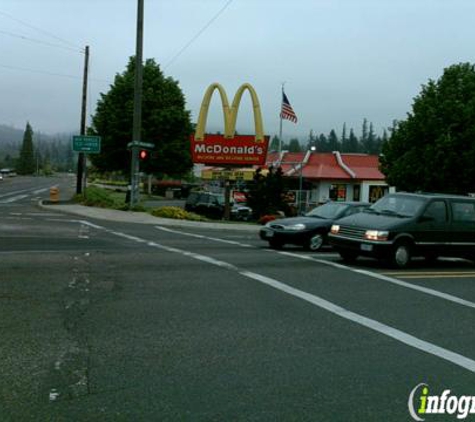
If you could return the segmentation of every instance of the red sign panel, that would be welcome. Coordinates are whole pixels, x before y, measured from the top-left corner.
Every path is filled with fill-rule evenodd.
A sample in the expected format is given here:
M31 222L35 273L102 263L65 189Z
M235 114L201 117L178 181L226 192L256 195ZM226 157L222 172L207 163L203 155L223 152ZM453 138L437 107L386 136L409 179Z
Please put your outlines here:
M269 138L267 135L264 142L255 142L255 135L236 135L231 139L227 139L222 135L214 135L210 134L205 136L205 141L195 141L193 134L191 137L191 147L192 161L195 163L201 163L210 165L221 164L229 164L242 166L251 165L264 165L266 160Z

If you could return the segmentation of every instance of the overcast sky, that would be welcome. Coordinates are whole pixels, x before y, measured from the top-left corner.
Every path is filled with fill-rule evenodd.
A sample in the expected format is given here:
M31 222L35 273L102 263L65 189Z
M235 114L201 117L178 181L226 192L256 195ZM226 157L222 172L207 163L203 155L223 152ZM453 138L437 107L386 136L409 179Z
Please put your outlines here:
M340 136L344 121L359 136L363 119L373 122L375 130L379 134L396 119L403 119L411 108L413 99L429 79L438 79L446 66L461 62L475 62L475 0L145 0L144 58L155 58L166 75L178 80L195 121L204 91L213 82L222 83L231 99L241 83L250 82L257 91L263 112L265 132L270 135L278 134L282 83L299 120L297 124L284 120L284 138L298 136L305 141L310 131L328 133L333 127ZM115 74L123 72L129 57L135 53L135 40L137 0L0 0L0 123L23 129L28 119L34 130L49 133L79 130L84 55L79 50L87 44L91 50L91 60L88 115L93 114L99 94L107 92ZM240 110L237 129L242 134L253 127L250 100L246 94ZM223 127L220 103L215 95L210 111L209 125L216 130Z

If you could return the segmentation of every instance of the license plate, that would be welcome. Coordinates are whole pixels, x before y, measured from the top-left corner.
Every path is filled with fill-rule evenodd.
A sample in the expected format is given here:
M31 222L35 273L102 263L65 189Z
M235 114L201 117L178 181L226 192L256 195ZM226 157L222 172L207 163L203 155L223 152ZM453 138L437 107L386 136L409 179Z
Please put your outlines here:
M373 249L373 245L369 244L361 244L360 246L361 250L366 251L372 251Z
M272 231L267 231L267 229L264 233L264 237L269 238L273 237L274 236L274 232Z

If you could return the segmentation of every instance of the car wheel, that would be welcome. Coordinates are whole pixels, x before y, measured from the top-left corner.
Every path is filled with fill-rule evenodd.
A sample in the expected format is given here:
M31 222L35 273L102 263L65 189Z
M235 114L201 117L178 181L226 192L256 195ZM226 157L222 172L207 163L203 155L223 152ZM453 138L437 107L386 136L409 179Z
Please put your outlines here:
M355 262L358 256L358 255L355 251L347 250L339 250L338 252L340 256L345 263L351 263Z
M409 264L411 260L412 256L412 251L411 245L407 242L398 242L394 247L392 251L391 261L392 265L398 268L406 268Z
M305 244L305 248L311 251L316 251L320 250L324 242L324 238L322 234L320 233L316 233L308 240L306 246Z
M283 245L284 244L279 241L273 240L269 240L269 244L270 248L275 249L281 249Z

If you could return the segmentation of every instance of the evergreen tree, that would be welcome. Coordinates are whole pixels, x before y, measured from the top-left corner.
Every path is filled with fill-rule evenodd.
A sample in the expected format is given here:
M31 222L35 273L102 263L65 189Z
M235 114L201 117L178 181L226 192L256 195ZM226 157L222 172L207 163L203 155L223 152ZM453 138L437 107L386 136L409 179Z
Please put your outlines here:
M328 141L328 148L330 152L335 151L339 151L340 149L340 144L337 136L335 130L332 129L329 134Z
M320 134L318 140L317 151L322 152L327 152L330 150L329 147L327 138L324 134Z
M280 140L278 136L276 135L274 135L270 143L269 147L269 151L279 151L280 149Z
M287 148L289 152L301 152L302 150L300 143L297 138L292 138L294 139L291 139Z
M362 147L363 152L365 149L368 137L368 123L366 118L364 118L362 126L362 133L360 139L360 143Z
M341 144L340 149L341 147L341 152L349 152L348 145L348 141L347 132L346 123L344 123L343 126L341 138Z
M31 175L35 173L36 168L36 164L34 151L33 140L33 131L31 125L27 122L20 151L20 156L17 165L16 170L18 174L23 175Z
M350 131L350 133L348 141L348 152L358 153L359 151L359 143L358 139L354 133L353 128L351 128Z
M362 137L362 142L363 152L369 154L374 154L375 152L376 137L375 136L373 125L371 122L369 125L369 131L366 131L366 135ZM365 118L364 122L367 126L367 122Z

